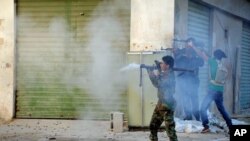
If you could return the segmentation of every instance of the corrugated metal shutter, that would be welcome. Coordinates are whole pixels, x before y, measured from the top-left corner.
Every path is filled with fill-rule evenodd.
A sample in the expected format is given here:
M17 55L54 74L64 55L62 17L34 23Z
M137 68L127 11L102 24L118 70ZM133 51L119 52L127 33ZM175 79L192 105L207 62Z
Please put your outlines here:
M240 104L240 110L241 112L248 111L250 110L250 86L249 88L250 80L250 24L244 23L243 26L242 34L241 47L241 57L240 55L241 63L241 69L240 86L240 98L239 96Z
M207 7L189 0L188 7L188 37L194 37L196 40L204 42L206 51L209 51L210 39L210 9ZM199 91L200 101L202 100L207 91L208 79L208 67L206 63L200 70L199 72L200 84Z
M97 72L91 68L96 61L95 57L95 53L98 55L102 54L107 57L116 58L116 66L110 66L114 69L114 73L125 64L126 56L129 46L130 3L127 2L117 10L113 3L121 0L49 0L36 1L32 0L18 0L17 7L18 20L17 25L17 75L16 106L16 118L70 118L105 119L110 119L110 111L119 111L124 112L126 118L127 112L127 96L125 91L119 83L112 82L113 86L107 85L103 84L103 86L109 86L104 89L99 86L94 85L90 86L90 82L94 83L99 81L100 73L91 78L92 72ZM101 35L108 38L110 34L117 34L117 39L110 41L111 46L116 46L115 50L107 50L103 50L99 47L91 45L98 42L91 42L92 37ZM121 24L124 30L118 30L119 28L109 28L109 22L104 22L110 20L114 16L118 19L117 23ZM110 7L107 5L112 5L116 13L110 11ZM96 22L97 26L93 22L95 18L104 20ZM111 78L104 81L109 84L111 80L116 80ZM93 52L92 47L96 47L97 52ZM120 38L120 32L122 32L124 38ZM97 71L102 74L102 69ZM99 30L100 33L92 33ZM100 12L93 12L97 9ZM97 28L93 31L91 28ZM107 67L111 65L104 64ZM110 91L111 89L113 95L111 95ZM94 93L99 91L99 94Z

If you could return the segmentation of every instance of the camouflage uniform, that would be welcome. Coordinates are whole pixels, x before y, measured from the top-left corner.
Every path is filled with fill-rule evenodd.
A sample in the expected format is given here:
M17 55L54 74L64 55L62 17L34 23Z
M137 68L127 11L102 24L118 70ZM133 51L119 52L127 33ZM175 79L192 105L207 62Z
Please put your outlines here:
M163 121L165 122L165 129L167 134L170 139L170 141L177 141L177 137L175 129L174 115L175 101L173 95L175 92L175 77L174 73L172 69L171 69L167 72L161 72L158 76L153 73L152 70L148 70L149 76L152 83L158 90L158 102L155 108L151 119L150 126L150 140L153 141L158 141L157 133Z

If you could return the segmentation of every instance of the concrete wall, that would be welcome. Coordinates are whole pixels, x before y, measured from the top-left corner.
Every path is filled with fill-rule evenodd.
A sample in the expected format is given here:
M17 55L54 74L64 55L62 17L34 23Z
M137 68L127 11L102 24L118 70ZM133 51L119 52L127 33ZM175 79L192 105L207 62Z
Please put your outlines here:
M150 0L131 0L131 23L130 46L130 51L153 51L160 50L162 46L164 48L171 47L171 45L170 41L171 41L173 37L174 27L174 0L156 0L158 1Z
M0 119L5 120L5 121L9 120L13 117L14 113L14 65L14 28L14 14L14 0L1 0L0 9Z
M188 1L186 0L182 1L184 0L175 0L175 22L174 37L177 39L186 39L187 37L187 30L188 14Z
M204 2L221 9L238 16L250 20L250 1L248 0L201 0Z

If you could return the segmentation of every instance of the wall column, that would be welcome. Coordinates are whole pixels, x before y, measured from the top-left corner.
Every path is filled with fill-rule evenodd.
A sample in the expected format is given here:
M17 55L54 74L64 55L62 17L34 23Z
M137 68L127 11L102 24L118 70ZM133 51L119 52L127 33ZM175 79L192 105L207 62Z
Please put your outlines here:
M0 120L8 121L12 119L14 115L14 104L15 99L14 92L14 69L15 65L14 63L15 53L14 47L15 49L15 7L14 0L1 0L0 9Z

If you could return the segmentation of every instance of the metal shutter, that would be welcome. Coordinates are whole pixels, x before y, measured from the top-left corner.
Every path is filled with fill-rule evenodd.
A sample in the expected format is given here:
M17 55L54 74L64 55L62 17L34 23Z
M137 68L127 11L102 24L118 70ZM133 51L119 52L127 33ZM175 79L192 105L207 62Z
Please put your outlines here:
M99 12L92 13L93 11L103 5L98 5L102 2L106 2L106 4L113 4L114 0L44 0L40 1L28 0L18 0L17 7L17 69L16 108L16 118L70 118L105 119L110 119L110 111L119 111L124 112L126 117L127 111L127 98L125 90L117 83L112 88L114 96L102 90L102 95L97 95L90 91L89 82L93 79L99 78L89 78L89 72L93 71L90 67L93 63L93 56L96 54L91 54L91 49L88 48L91 37L100 33L91 33L87 26L95 17L104 18L108 16L116 16L119 22L124 28L124 36L129 40L129 31L130 15L129 2L125 2L124 8L120 9L115 15L109 15L109 10L105 7L100 8ZM118 38L112 42L112 46L116 47L114 52L102 51L99 47L95 50L100 50L104 54L111 54L115 57L120 56L116 61L119 65L113 66L116 70L126 63L125 56L129 46L129 41ZM121 31L113 31L118 28L113 28L105 27L101 20L99 29L104 29L104 36L109 36L109 34L120 32ZM110 83L110 80L106 80L106 84ZM96 86L96 90L101 89ZM101 69L98 73L102 73ZM105 64L104 67L109 65Z
M243 24L242 36L241 45L241 57L240 55L241 63L241 69L240 86L240 98L239 96L240 104L240 111L243 112L247 110L249 111L250 109L250 86L249 88L250 80L250 24L244 23Z
M210 39L210 9L205 6L202 5L189 0L188 5L188 37L194 37L196 40L201 41L205 43L205 50L208 51L209 51ZM199 90L200 100L201 102L203 96L205 95L207 91L208 79L208 67L206 63L205 64L202 68L201 67L199 72L200 84Z

